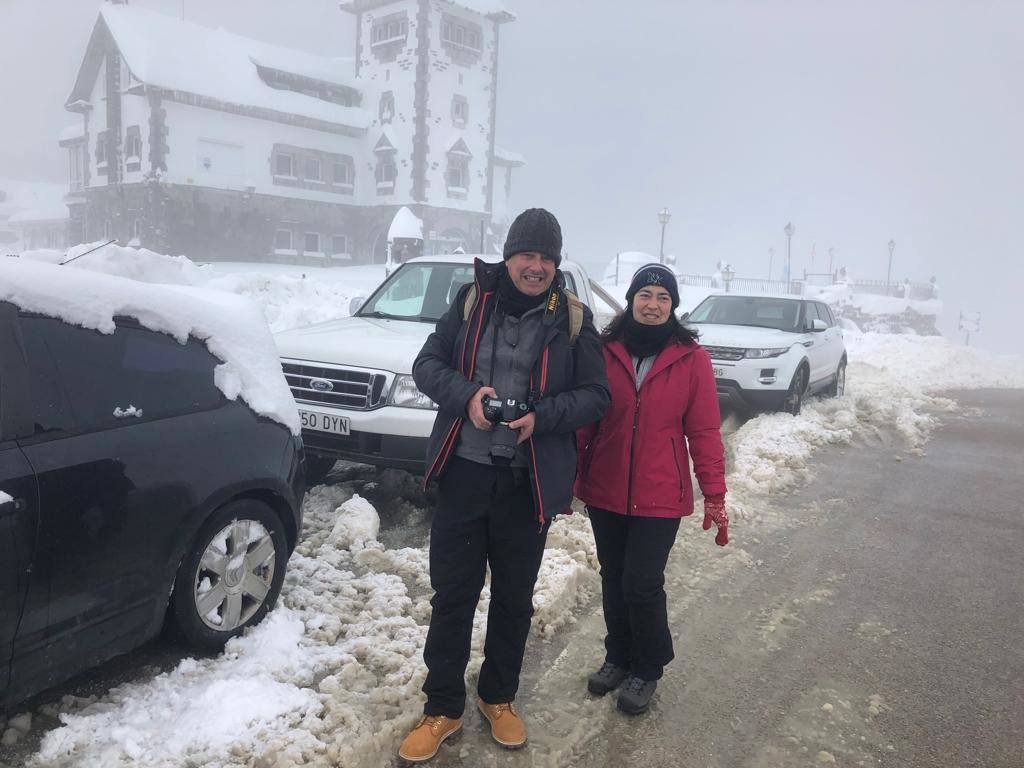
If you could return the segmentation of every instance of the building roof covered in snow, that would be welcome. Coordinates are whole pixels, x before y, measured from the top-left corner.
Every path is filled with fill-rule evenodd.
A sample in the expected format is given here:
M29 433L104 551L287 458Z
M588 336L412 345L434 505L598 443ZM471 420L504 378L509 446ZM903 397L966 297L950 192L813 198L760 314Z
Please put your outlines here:
M521 167L527 164L525 157L521 154L496 146L494 152L495 162L501 165L512 167Z
M423 240L423 229L421 219L415 216L409 208L403 206L397 211L388 231L388 240L393 241L397 239L412 239Z
M259 108L287 115L299 116L344 126L363 129L369 126L372 116L363 109L345 106L301 92L272 87L265 78L268 70L285 77L333 87L340 92L359 93L352 60L323 57L250 39L222 29L214 29L141 8L121 4L102 7L74 88L67 102L69 106L89 100L93 84L103 61L104 36L109 34L126 63L133 81L150 86L209 98L227 104Z
M477 13L500 23L514 21L516 16L505 8L504 3L499 0L444 0L450 5ZM385 0L343 0L338 4L342 10L354 13L358 13L378 7L386 4Z

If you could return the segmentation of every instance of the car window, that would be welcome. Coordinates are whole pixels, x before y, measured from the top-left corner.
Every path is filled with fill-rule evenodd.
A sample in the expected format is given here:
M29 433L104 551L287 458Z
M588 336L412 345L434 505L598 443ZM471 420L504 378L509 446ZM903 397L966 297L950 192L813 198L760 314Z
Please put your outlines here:
M814 319L820 319L817 309L817 306L815 302L805 302L805 314L804 327L808 329L812 328ZM826 321L825 320L827 326L827 319Z
M579 298L583 299L576 285L576 282L572 273L565 270L563 273L565 280L565 288Z
M27 346L38 353L47 350L54 361L53 367L37 375L48 388L46 395L37 402L36 409L44 412L66 402L76 428L89 429L142 421L218 407L225 399L214 383L214 370L219 362L200 341L191 338L184 346L168 335L121 322L112 335L67 324L52 318L23 317L22 328ZM66 413L59 428L69 428Z
M818 315L829 327L833 327L835 323L830 307L823 303L818 302L816 305Z
M357 316L435 322L445 314L462 286L473 281L473 265L446 263L437 264L423 263L407 263L394 273L374 292L357 313Z
M798 330L800 302L795 300L756 297L713 295L708 297L695 308L688 318L688 322L695 323L722 324L773 328L780 330L794 332Z

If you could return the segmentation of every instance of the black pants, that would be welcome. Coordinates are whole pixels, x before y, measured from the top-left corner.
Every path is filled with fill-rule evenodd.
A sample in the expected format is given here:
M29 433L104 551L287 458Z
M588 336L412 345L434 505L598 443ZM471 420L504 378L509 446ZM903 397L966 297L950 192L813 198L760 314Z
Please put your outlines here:
M514 701L533 612L533 592L545 545L547 526L541 528L535 514L527 471L483 465L454 456L439 483L439 503L432 521L430 549L430 577L434 593L430 624L424 650L424 659L428 672L423 688L428 698L424 714L461 718L465 707L465 671L470 655L473 618L489 563L491 571L491 592L485 643L485 657L478 683L478 695L489 705Z
M603 607L607 631L605 642L607 661L629 670L644 680L660 680L664 668L674 657L671 635L668 624L664 575L664 570L680 524L680 519L627 516L588 506L601 567Z

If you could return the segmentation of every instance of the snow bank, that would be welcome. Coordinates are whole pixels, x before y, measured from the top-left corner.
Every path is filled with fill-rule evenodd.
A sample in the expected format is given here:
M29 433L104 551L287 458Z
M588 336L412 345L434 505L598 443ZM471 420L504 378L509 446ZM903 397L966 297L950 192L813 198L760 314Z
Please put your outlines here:
M279 421L297 435L301 431L297 409L282 372L275 345L263 318L252 303L228 293L178 285L155 285L92 271L22 259L0 260L0 301L9 301L22 309L62 319L66 322L106 333L114 333L114 316L130 316L149 329L165 333L184 344L190 335L205 342L211 353L224 362L215 369L215 385L230 399L242 398L256 413Z
M380 519L372 505L343 486L317 486L306 499L303 537L290 561L279 607L247 635L232 641L221 656L204 660L185 659L173 670L149 680L121 685L98 701L82 700L80 710L60 714L63 726L47 734L30 764L36 768L180 767L331 765L369 768L391 763L395 748L422 712L423 650L430 615L427 543L421 548L388 549L376 539ZM573 609L597 594L596 549L585 517L560 518L552 527L536 590L534 635L547 636L572 619ZM474 621L470 678L479 673L490 590L485 587Z

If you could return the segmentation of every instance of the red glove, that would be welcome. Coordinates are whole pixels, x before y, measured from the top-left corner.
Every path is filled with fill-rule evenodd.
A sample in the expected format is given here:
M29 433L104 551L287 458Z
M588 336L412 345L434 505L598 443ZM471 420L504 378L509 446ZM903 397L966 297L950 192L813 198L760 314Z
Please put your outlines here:
M716 545L725 546L728 542L728 534L729 518L726 509L724 493L704 498L704 511L703 530L709 530L713 521L717 525Z

